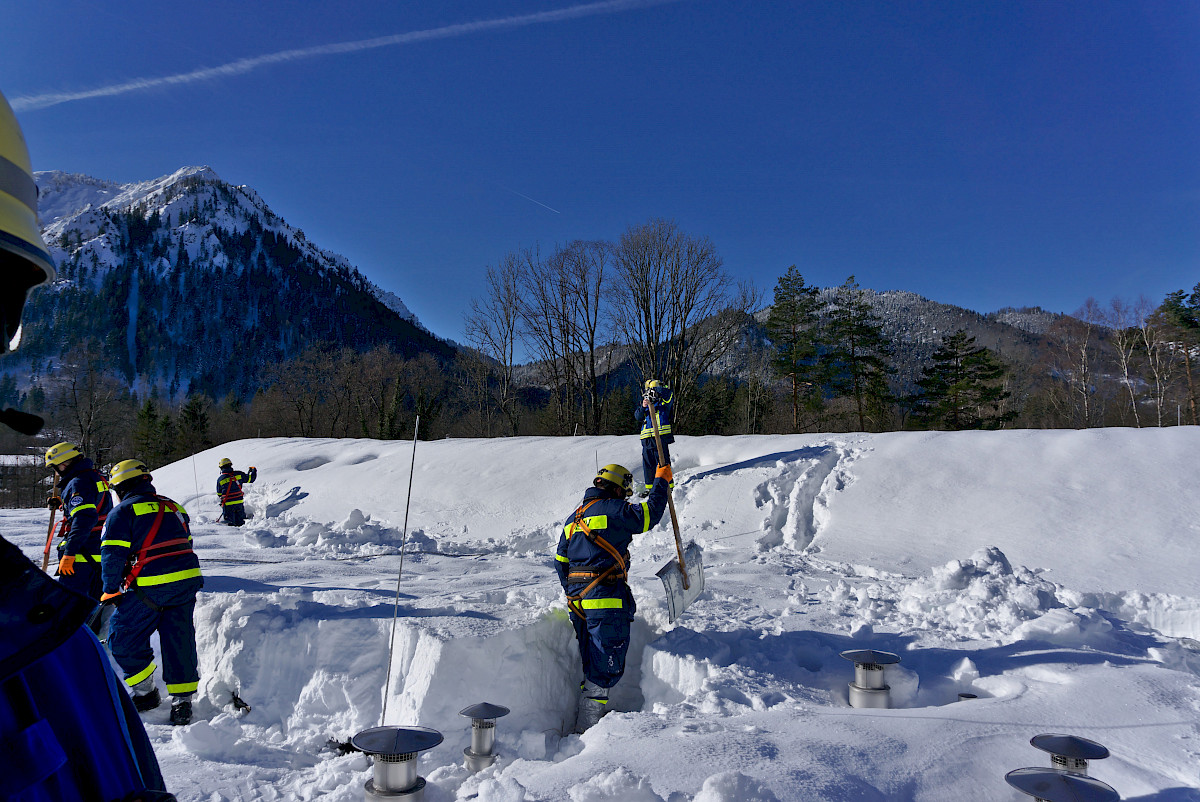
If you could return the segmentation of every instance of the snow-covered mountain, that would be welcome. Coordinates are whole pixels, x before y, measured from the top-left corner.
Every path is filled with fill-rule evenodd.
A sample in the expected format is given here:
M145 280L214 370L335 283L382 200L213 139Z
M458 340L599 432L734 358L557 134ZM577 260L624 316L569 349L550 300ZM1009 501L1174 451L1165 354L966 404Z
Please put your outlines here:
M36 173L43 234L59 266L59 281L33 299L29 327L42 329L24 357L45 363L61 358L71 345L87 338L101 346L111 366L130 380L159 385L173 393L193 388L218 395L231 390L246 392L258 385L260 367L285 359L314 342L361 349L385 342L407 355L427 350L446 357L454 348L425 330L399 297L374 285L343 257L318 247L272 211L254 189L226 183L209 167L188 167L154 180L123 184L58 171Z

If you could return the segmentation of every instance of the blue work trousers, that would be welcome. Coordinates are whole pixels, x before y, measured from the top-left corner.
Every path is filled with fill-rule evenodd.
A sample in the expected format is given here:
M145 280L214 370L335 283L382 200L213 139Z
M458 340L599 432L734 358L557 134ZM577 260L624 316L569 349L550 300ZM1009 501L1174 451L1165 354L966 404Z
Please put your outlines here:
M185 695L193 692L199 679L197 649L195 640L194 613L196 595L202 584L201 579L190 579L125 593L110 621L109 647L115 660L123 670L127 684L133 685L153 672L154 656L150 641L152 632L159 632L163 666L163 679L170 694Z
M645 490L649 491L653 484L656 471L659 465L658 452L654 438L647 438L642 440L643 451L642 449ZM663 463L671 465L668 442L663 441Z
M617 684L623 674L630 641L630 628L636 609L630 592L626 585L623 589L623 607L618 609L596 609L586 610L586 619L581 618L572 610L570 618L576 633L585 679L603 688L610 688ZM574 592L581 588L570 588Z
M246 517L244 502L240 502L222 506L223 521L227 525L239 527L245 525Z

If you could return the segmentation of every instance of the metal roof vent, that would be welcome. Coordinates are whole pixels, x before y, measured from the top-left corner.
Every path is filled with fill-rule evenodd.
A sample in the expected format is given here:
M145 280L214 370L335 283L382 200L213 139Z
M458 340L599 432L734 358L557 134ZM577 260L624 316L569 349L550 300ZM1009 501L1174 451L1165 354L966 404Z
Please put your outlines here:
M1106 747L1094 741L1073 735L1059 734L1040 734L1031 739L1031 745L1051 754L1051 767L1077 774L1087 776L1089 761L1107 758L1110 753Z
M849 684L849 703L852 708L890 708L889 687L884 681L884 672L887 665L900 663L900 657L893 653L868 649L866 650L848 650L841 653L841 657L855 663L855 680Z
M495 727L497 719L508 714L510 710L506 707L485 702L470 706L460 711L460 715L472 718L472 733L471 746L464 749L465 767L472 773L476 773L492 765L497 756L493 751L495 740Z
M364 730L353 737L350 744L373 757L373 779L366 782L364 789L366 802L382 802L386 800L403 800L407 802L418 802L424 798L425 779L417 775L416 761L418 753L435 747L443 741L442 734L430 728L414 727L381 726Z
M1008 773L1004 778L1010 786L1027 795L1034 797L1037 802L1119 802L1120 795L1108 785L1093 778L1058 769L1036 768L1021 768Z

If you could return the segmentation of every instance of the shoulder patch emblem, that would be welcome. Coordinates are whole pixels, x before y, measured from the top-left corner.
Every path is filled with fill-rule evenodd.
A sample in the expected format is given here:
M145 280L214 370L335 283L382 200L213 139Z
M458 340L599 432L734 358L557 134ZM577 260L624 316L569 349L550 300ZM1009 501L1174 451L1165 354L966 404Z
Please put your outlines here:
M74 507L80 505L84 503L84 499L80 495L76 495L71 497L67 503L67 506Z

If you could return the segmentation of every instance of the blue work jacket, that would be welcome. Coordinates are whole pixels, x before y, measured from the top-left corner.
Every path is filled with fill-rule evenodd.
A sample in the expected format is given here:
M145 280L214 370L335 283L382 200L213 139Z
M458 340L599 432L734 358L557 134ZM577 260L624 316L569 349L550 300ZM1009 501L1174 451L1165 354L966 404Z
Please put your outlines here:
M243 483L253 483L256 478L256 469L252 468L249 473L229 469L223 469L216 483L216 487L222 506L228 506L244 503Z
M673 411L673 393L669 388L659 387L660 398L656 405L658 416L659 431L662 442L666 445L673 443L672 427ZM654 429L648 409L639 404L635 411L635 418L642 423L640 439L654 439Z
M131 584L139 588L153 587L201 577L198 559L192 550L188 515L181 506L167 498L157 495L152 484L148 481L124 498L109 514L102 533L101 552L101 568L104 593L114 593L120 589L131 569L136 572L136 580ZM146 541L161 510L161 523L149 548L143 553Z
M59 533L62 538L58 547L63 556L72 556L81 561L99 561L101 530L106 517L113 507L108 484L102 474L95 470L92 460L83 458L74 462L64 474L65 484L60 494L63 504L63 520Z
M593 538L602 538L621 554L628 565L628 552L634 535L649 531L661 520L668 502L669 487L665 480L656 478L649 496L638 504L609 496L597 488L588 488L581 504L583 522L594 536L590 539L576 522L577 509L564 523L556 553L556 567L560 583L568 594L576 594L588 586L591 580L574 580L569 577L572 571L601 573L617 562L607 550L593 542ZM623 597L626 585L624 581L597 584L581 602L584 609L603 609L609 606L619 606L603 600L618 600Z

